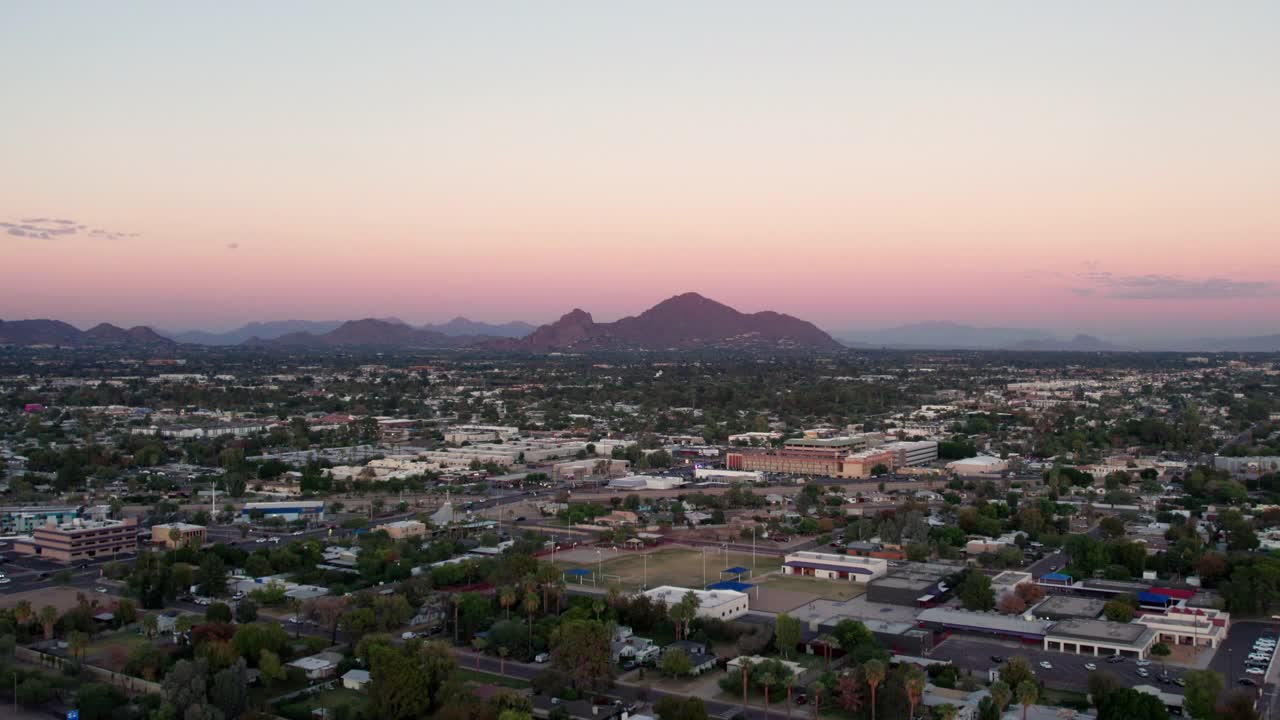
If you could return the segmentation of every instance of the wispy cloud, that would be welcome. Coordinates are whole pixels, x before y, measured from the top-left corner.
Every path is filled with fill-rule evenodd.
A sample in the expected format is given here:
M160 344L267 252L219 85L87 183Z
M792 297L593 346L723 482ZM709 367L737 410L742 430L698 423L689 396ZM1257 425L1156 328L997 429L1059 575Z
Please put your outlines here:
M1221 299L1266 297L1280 294L1280 286L1275 281L1213 277L1201 278L1163 274L1127 275L1098 270L1096 263L1086 263L1086 271L1074 276L1074 284L1067 290L1081 297L1102 297L1116 299L1147 300L1168 299Z
M240 245L238 242L230 242L226 244L226 249L233 251L239 249Z
M14 237L40 239L52 239L65 236L82 236L101 239L116 240L140 236L135 232L128 233L87 226L74 220L59 218L32 217L10 222L0 221L0 231Z

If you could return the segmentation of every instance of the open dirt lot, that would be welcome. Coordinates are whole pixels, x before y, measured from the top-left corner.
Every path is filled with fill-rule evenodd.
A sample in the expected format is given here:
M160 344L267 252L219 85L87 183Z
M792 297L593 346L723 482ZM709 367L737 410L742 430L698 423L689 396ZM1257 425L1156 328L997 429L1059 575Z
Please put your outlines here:
M773 574L764 579L762 590L782 590L800 593L827 600L846 601L859 596L865 592L865 586L845 581L828 580Z
M92 595L84 590L70 587L47 586L12 594L0 595L0 608L14 608L21 600L27 600L35 612L48 605L54 606L60 614L74 608L78 605L77 594Z
M703 550L669 546L647 551L603 549L598 556L595 548L579 549L558 554L554 563L562 570L581 568L589 571L593 574L584 578L583 583L591 583L596 572L604 573L603 585L634 592L647 580L647 586L669 585L693 588L703 588L704 556ZM707 548L705 554L705 578L707 584L733 578L721 575L721 570L733 566L752 567L751 553L746 553ZM753 576L757 576L776 571L780 566L781 558L757 554ZM750 577L744 577L743 582L751 582ZM571 577L567 582L576 583Z

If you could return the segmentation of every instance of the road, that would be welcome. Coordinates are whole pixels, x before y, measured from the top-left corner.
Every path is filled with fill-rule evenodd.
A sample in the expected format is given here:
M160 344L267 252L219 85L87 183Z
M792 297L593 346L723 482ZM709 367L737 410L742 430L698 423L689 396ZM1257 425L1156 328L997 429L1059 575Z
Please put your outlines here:
M545 664L530 664L507 660L503 672L499 672L500 660L486 655L478 658L478 666L481 671L529 680L550 667ZM688 696L677 693L671 693L647 686L642 686L619 680L608 694L628 702L638 702L642 690L647 694L649 704L669 695L682 699ZM709 715L722 718L730 718L743 710L741 704L702 698ZM785 701L772 703L767 716L761 707L753 706L748 708L746 715L749 720L765 720L785 717ZM477 668L477 656L473 651L463 648L455 648L460 667ZM796 709L795 714L804 715L802 711Z
M1096 657L1042 650L1040 646L998 641L982 638L954 635L937 646L930 654L931 658L950 661L959 668L970 671L979 679L985 680L988 671L999 666L991 658L996 655L1005 658L1016 655L1027 658L1038 677L1050 687L1087 693L1089 671L1084 663L1094 663L1099 671L1105 670L1120 679L1121 684L1128 686L1147 684L1159 687L1167 693L1182 694L1182 688L1173 683L1163 684L1156 679L1162 666L1156 661L1146 668L1152 676L1145 678L1138 675L1138 667L1134 660L1126 658L1122 663L1105 663L1105 657ZM1179 678L1185 669L1175 666L1166 666L1170 677ZM1053 669L1044 669L1039 666L1040 661L1048 661Z

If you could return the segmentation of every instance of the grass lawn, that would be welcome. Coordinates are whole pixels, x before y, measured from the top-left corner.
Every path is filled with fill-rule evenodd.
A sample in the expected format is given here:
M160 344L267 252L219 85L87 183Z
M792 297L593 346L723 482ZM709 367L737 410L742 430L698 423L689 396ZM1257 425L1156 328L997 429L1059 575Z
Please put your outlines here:
M762 581L762 585L779 590L809 593L828 600L837 601L846 601L861 595L865 593L865 586L846 581L817 579L797 576L786 576L779 574L775 574Z
M92 641L86 649L86 657L99 653L103 653L115 647L123 648L127 652L135 646L148 643L148 639L134 630L126 630L102 635Z
M595 572L599 566L606 577L605 586L627 591L637 591L645 579L649 588L661 585L695 588L703 588L703 554L700 550L681 548L665 548L647 553L647 560L638 552L624 552L612 557L606 557L601 566L593 562L583 563L555 562L559 569L566 570L580 567ZM752 567L751 553L726 552L708 547L705 558L705 577L708 584L723 580L719 571L732 566ZM781 565L781 557L756 554L754 575L758 576L778 569ZM569 577L566 582L572 584L577 581ZM590 582L590 576L583 581Z
M356 716L368 702L368 696L356 691L344 688L337 688L332 690L325 691L314 696L310 704L313 708L320 707L332 709L344 704L352 705Z
M530 683L526 680L498 675L476 670L472 668L459 667L457 675L460 679L471 682L492 684L515 689L521 689L530 687Z

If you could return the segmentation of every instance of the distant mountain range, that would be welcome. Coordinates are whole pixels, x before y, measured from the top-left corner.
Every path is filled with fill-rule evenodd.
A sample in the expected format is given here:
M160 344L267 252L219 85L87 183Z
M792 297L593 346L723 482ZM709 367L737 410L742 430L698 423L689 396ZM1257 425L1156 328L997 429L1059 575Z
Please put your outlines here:
M415 328L398 322L370 319L348 322L325 332L293 332L273 338L249 338L244 345L272 348L333 348L356 347L413 348L471 348L533 352L603 350L730 349L840 349L838 342L812 324L774 311L746 314L692 292L667 299L635 317L627 317L611 323L595 323L590 314L577 308L551 324L531 328L521 337L498 337L495 332L514 333L521 328L516 322L499 327L458 318L442 326ZM475 334L455 334L471 329Z
M106 323L101 323L86 331L82 331L62 321L43 319L0 322L0 345L76 347L111 346L146 347L173 346L175 342L161 336L148 327L138 326L126 329Z
M858 348L933 349L1015 350L1034 352L1066 351L1071 352L1157 351L1206 352L1280 352L1280 334L1250 337L1148 340L1119 344L1083 334L1064 339L1044 330L1023 328L979 327L949 322L926 322L881 329L844 331L836 336L848 346Z
M987 327L978 327L948 322L925 322L881 329L857 331L847 331L836 334L839 339L855 346L933 349L978 349L1011 348L1023 343L1055 340L1053 334L1037 329Z
M240 344L251 347L270 348L323 349L350 348L423 349L461 347L480 344L495 339L487 336L451 336L440 332L413 327L398 321L369 318L341 323L338 327L323 333L295 332L272 338L251 337Z
M395 318L330 321L293 320L251 323L227 332L157 332L143 325L126 329L105 323L83 331L67 323L50 319L0 321L0 345L78 347L108 346L162 348L183 344L269 348L465 348L541 352L552 351L706 349L801 349L834 350L844 346L863 349L1005 350L1039 352L1173 351L1178 352L1280 352L1280 334L1240 337L1114 342L1087 335L1065 338L1034 328L977 327L949 322L927 322L873 330L854 330L838 333L839 341L809 322L775 312L743 313L693 292L671 297L638 315L600 324L585 310L575 309L552 323L536 327L522 322L491 324L458 317L444 323L415 327Z
M769 311L746 314L695 293L685 293L665 300L637 316L629 316L610 323L597 323L585 310L575 309L553 323L541 326L523 339L492 343L491 347L536 351L566 350L768 349L840 349L840 344L813 324L787 315Z
M322 335L337 329L349 321L320 321L287 320L283 321L252 322L235 329L219 333L196 330L182 331L160 331L163 335L181 343L222 346L238 345L254 337L259 341L272 340L288 335L303 333ZM519 338L534 331L535 325L518 321L500 324L493 324L475 321L459 316L445 323L422 325L419 329L441 333L448 336L482 336ZM380 318L381 322L408 325L397 318Z

